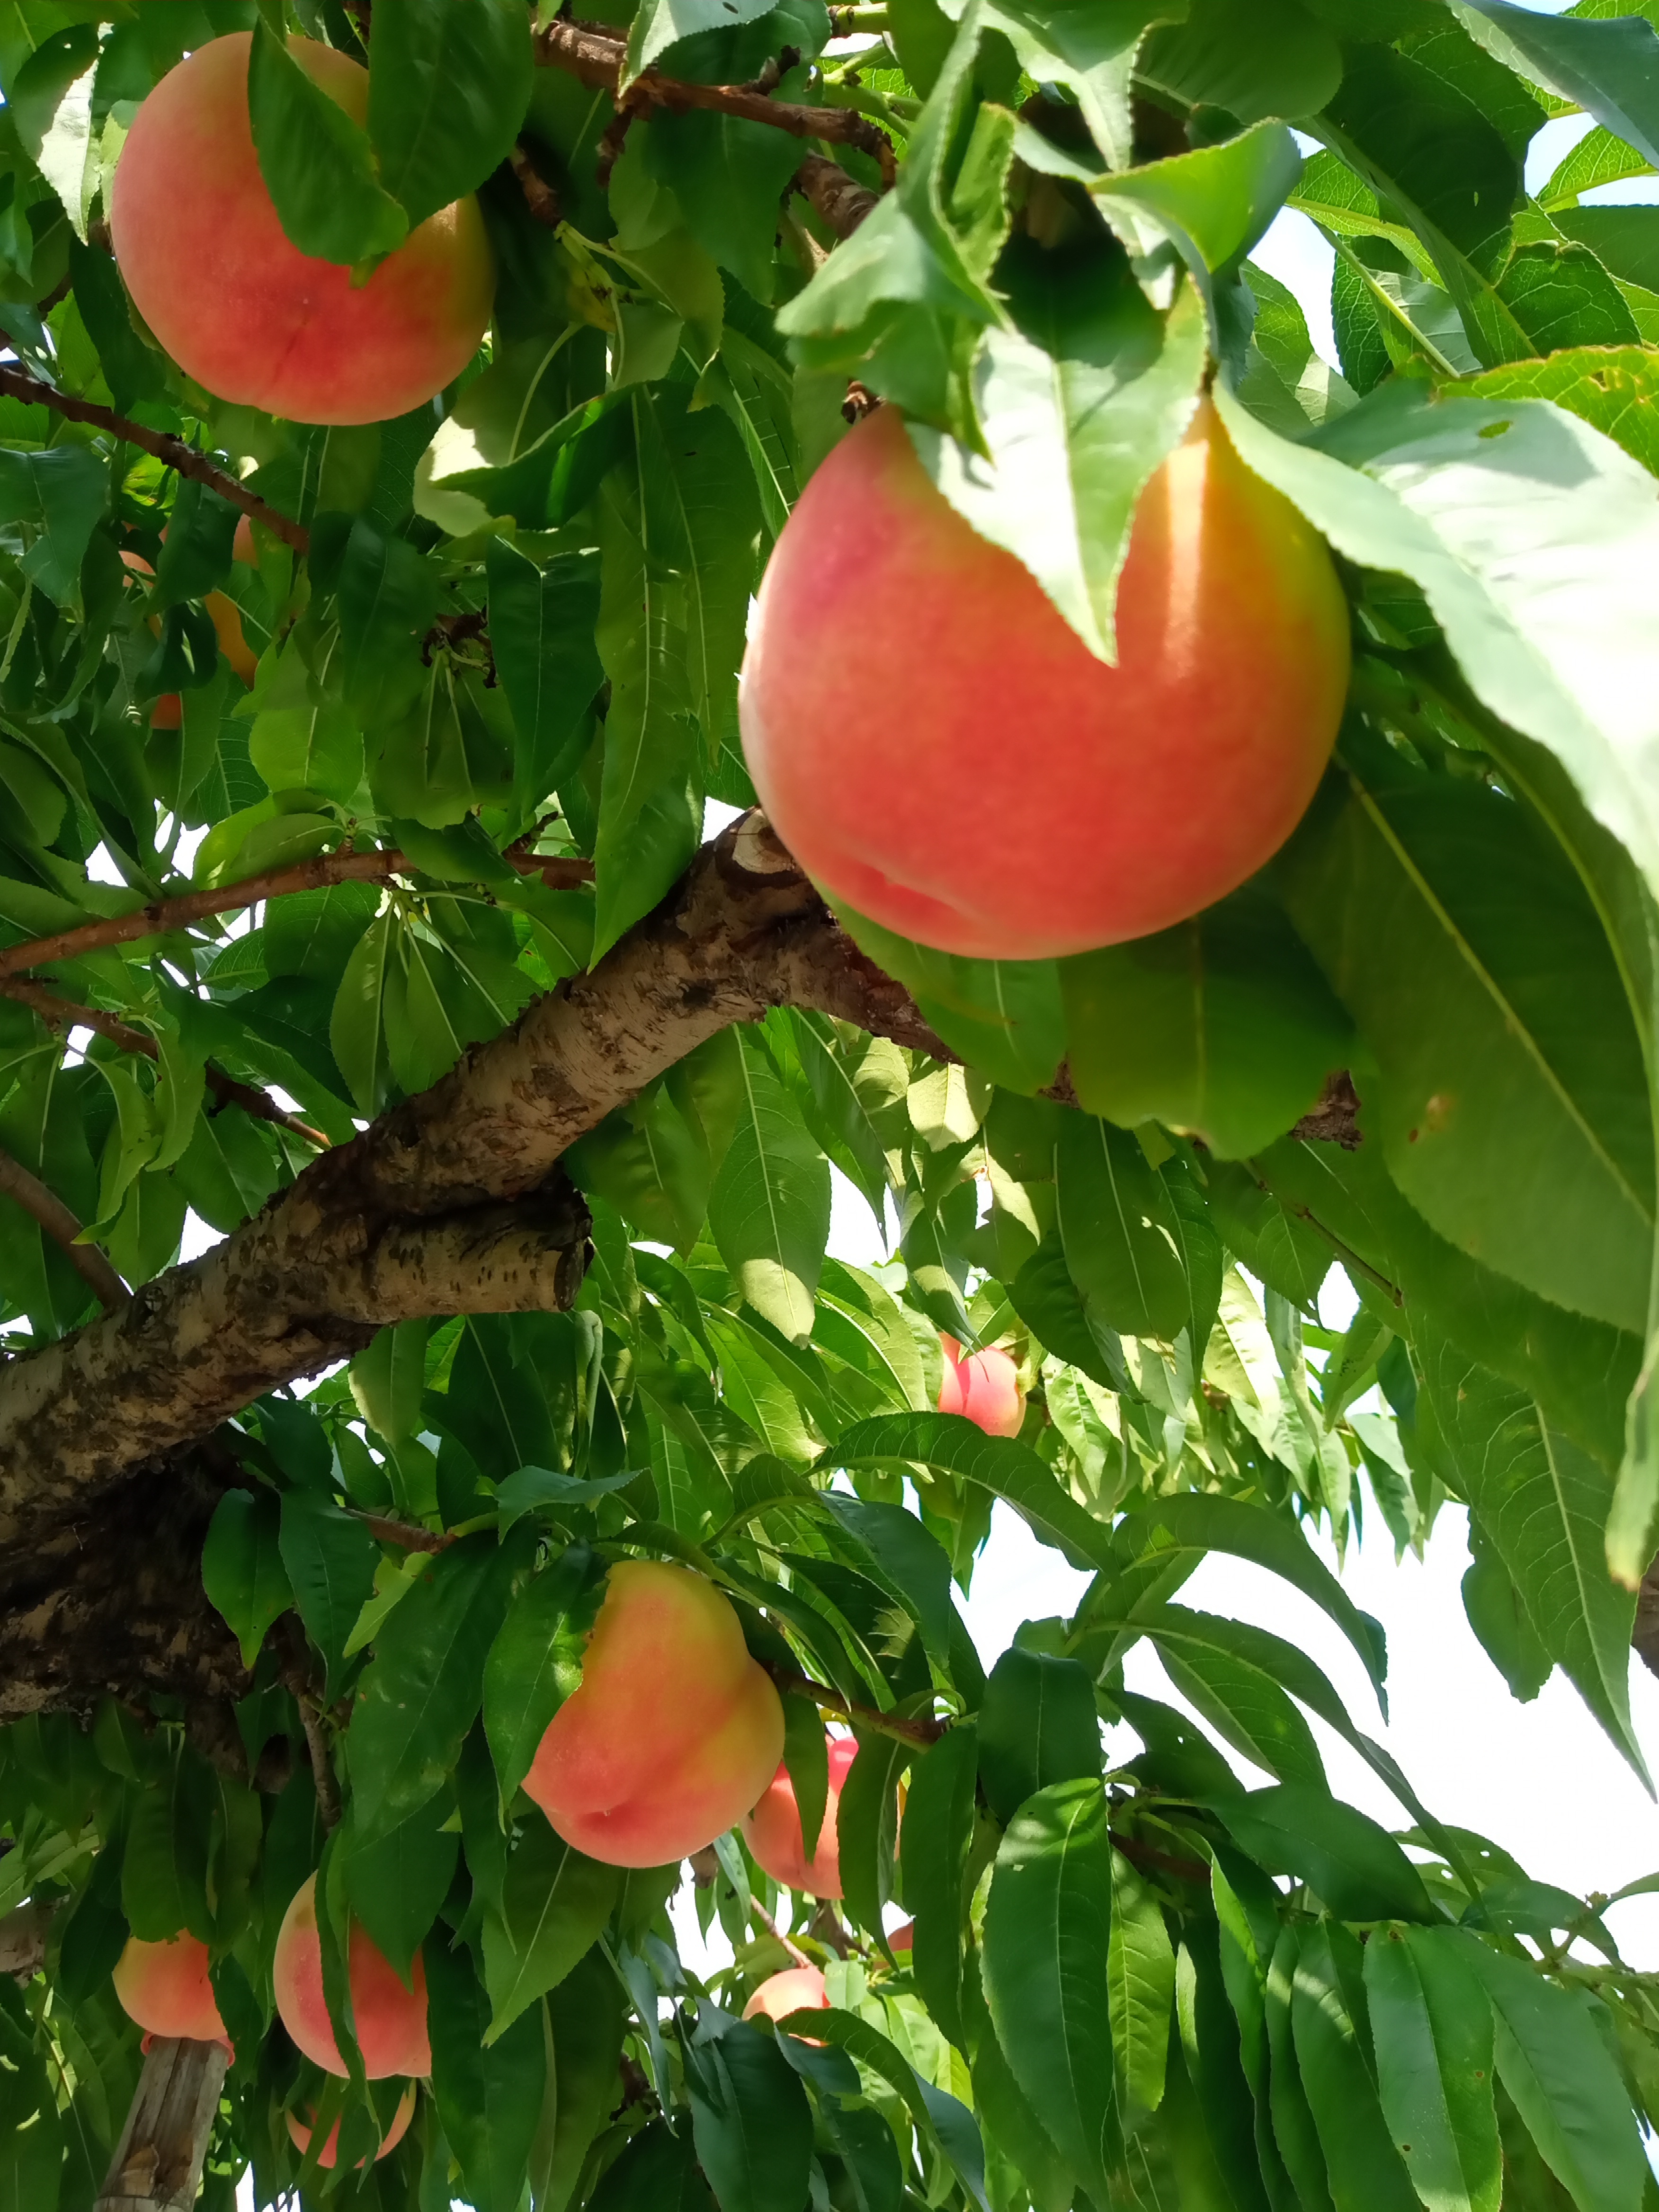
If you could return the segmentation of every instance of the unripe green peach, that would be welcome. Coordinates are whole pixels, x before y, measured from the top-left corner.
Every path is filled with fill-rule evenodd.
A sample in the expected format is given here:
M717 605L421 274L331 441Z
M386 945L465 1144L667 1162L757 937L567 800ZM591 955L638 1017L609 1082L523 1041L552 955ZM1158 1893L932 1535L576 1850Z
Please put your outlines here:
M238 31L202 45L164 77L139 107L121 150L109 208L117 262L138 313L181 368L219 398L304 422L343 425L391 419L423 404L461 372L477 349L489 316L495 275L481 212L470 196L431 216L361 284L349 268L302 254L287 238L258 167L246 89L252 35ZM368 73L344 54L297 36L289 51L315 82L358 123L367 115Z
M617 1866L643 1867L670 1863L708 1844L750 1811L765 1789L781 1755L784 1724L781 1700L769 1678L749 1654L736 1612L712 1583L681 1565L630 1559L613 1566L585 1656L583 1680L546 1730L524 1786L559 1834L587 1856Z
M1117 597L1117 666L1093 656L1019 561L974 531L928 478L896 407L878 409L818 467L780 538L763 580L744 672L739 708L745 757L765 812L799 864L826 891L887 929L952 953L1008 961L1064 956L1167 928L1233 890L1273 856L1311 799L1331 751L1348 687L1349 624L1343 595L1325 544L1287 501L1243 465L1209 402L1142 494Z
M354 1922L349 1928L347 1957L354 2028L367 2077L428 2075L431 2065L423 1961L417 1951L413 1963L412 1986L408 1987L362 1929ZM344 2077L349 2070L338 2048L324 1992L313 1874L294 1896L281 1923L272 1966L277 2012L295 2046L325 2070Z

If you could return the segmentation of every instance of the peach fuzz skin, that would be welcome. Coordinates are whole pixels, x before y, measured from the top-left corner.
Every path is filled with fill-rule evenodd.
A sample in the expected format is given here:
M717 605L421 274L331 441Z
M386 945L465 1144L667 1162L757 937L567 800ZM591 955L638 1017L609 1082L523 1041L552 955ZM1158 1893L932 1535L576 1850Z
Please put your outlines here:
M1350 654L1347 610L1326 546L1285 500L1243 465L1209 403L1142 494L1117 599L1118 666L1093 657L1023 566L958 516L924 472L896 408L882 406L838 446L811 478L764 575L744 671L739 708L745 757L763 808L798 862L823 889L885 928L953 954L1013 960L1065 956L1171 927L1236 888L1272 857L1306 809L1330 755L1346 693Z
M411 2081L399 2102L376 2155L376 2162L386 2157L403 2138L413 2118L416 2099L416 2087ZM289 2135L302 2155L310 2147L313 2129L291 2112L285 2115ZM331 2171L336 2165L340 2122L337 2118L315 2160L319 2168ZM357 2160L354 2170L361 2170L366 2161Z
M585 1656L583 1681L550 1723L523 1786L560 1836L591 1857L617 1867L647 1867L675 1863L732 1827L761 1797L781 1757L785 1722L777 1691L746 1649L736 1612L714 1584L682 1565L631 1559L613 1566Z
M418 1952L413 1965L413 1989L405 1987L388 1961L355 1922L349 1930L348 1960L355 2030L368 2078L426 2075L431 2071L424 1968ZM313 1874L295 1894L281 1924L272 1966L276 2008L290 2038L303 2054L330 2073L344 2077L349 2071L337 2044L324 1993Z
M958 1340L942 1334L939 1340L945 1365L938 1407L942 1412L963 1415L990 1436L1010 1437L1018 1436L1024 1417L1024 1399L1018 1387L1016 1363L1008 1353L996 1347L964 1356Z
M746 2021L760 2014L779 2021L803 2009L829 2009L830 2002L823 1976L816 1967L806 1966L783 1970L761 1984L745 2006L743 2016Z
M763 1796L742 1823L744 1835L756 1862L775 1882L819 1898L838 1899L844 1894L839 1870L836 1819L841 1789L858 1753L853 1738L826 1738L829 1773L828 1797L815 1850L810 1861L805 1856L803 1830L793 1786L786 1765L781 1764Z
M390 419L422 404L459 374L477 350L495 290L492 258L477 201L468 197L427 219L364 284L353 288L350 269L304 255L287 239L258 168L246 94L251 34L240 31L210 41L173 69L142 104L122 149L111 197L110 221L116 259L137 309L163 348L190 375L219 398L310 423L356 424ZM289 49L309 76L357 122L367 115L368 71L326 46L296 36Z
M116 1996L128 2017L154 2037L229 2044L210 1984L208 1946L186 1932L155 1942L130 1937L112 1972Z

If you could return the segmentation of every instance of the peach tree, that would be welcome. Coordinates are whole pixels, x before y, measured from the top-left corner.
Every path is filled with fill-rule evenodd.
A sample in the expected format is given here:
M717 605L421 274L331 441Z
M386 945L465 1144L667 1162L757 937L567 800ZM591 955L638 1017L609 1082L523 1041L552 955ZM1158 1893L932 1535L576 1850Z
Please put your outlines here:
M512 2212L1639 2212L1659 2096L1659 2005L1601 1917L1429 1807L1376 1740L1389 1655L1329 1563L1368 1520L1420 1553L1448 1501L1468 1512L1469 1620L1517 1698L1559 1669L1639 1775L1627 1673L1653 1650L1656 988L1659 972L1659 210L1596 195L1659 168L1656 0L588 0L595 20L510 0L21 0L0 13L0 2212L275 2203ZM1198 412L1337 564L1352 658L1336 752L1300 825L1248 882L1158 933L1047 959L969 958L832 908L755 804L738 708L750 604L804 490L878 405L945 501L1104 667L1137 507ZM525 1790L619 1565L694 1570L778 1699L793 1858L741 1820L671 1866L588 1857ZM414 234L459 207L489 319L409 398L374 313ZM980 1653L959 1611L1000 1504L1088 1582L1077 1608ZM145 103L208 56L258 226L205 222L175 119L141 194ZM1212 1553L1249 1561L1324 1610L1370 1686L1357 1711L1296 1643L1182 1599ZM1329 245L1339 374L1252 248L1289 206ZM837 601L834 648L854 675L928 606L927 574ZM1041 654L996 746L1043 793L1048 710ZM1398 1808L1390 1826L1333 1795L1312 1718L1353 1749ZM147 2053L127 2008L166 1945L198 1978ZM276 2014L285 1921L318 1978L303 2046ZM832 1192L866 1214L870 1266L829 1256ZM763 1983L811 1969L825 2002L743 2017ZM391 2009L426 2004L386 2069L358 1947ZM960 1383L957 1349L1006 1356L995 1419ZM1037 843L1001 859L1062 908L1076 888ZM1553 175L1526 157L1549 118L1586 127ZM893 717L879 771L902 794L910 723ZM675 1942L696 1920L732 1962L705 1972ZM937 832L988 813L965 773ZM1125 1681L1150 1649L1181 1705Z

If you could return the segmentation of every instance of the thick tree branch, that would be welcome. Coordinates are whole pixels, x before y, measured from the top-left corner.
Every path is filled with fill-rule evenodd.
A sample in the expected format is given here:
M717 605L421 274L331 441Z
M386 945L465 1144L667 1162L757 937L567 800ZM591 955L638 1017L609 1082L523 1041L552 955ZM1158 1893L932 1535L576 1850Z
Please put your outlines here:
M590 86L621 98L629 111L652 105L674 112L700 108L767 125L801 138L854 146L878 161L884 184L890 185L896 174L896 156L890 139L866 118L852 110L779 101L757 86L709 86L664 76L651 69L641 74L622 93L626 46L624 33L606 27L556 17L536 33L536 57L541 65L560 69Z
M94 2212L187 2212L195 2203L229 2058L225 2045L158 2039L149 2051L131 2106Z
M62 998L44 986L26 979L0 977L0 995L31 1008L47 1025L66 1030L82 1026L115 1043L121 1050L157 1060L160 1050L154 1038L108 1012ZM237 1104L251 1115L287 1129L322 1149L331 1142L327 1136L283 1109L264 1091L234 1079L210 1061L204 1069L205 1083L222 1104Z
M93 426L154 456L176 472L204 483L301 554L309 549L309 534L304 526L280 513L243 486L234 475L173 434L154 431L100 404L73 398L15 366L0 364L0 392L26 403L42 404L68 419Z
M42 938L0 947L0 978L122 944L133 943L187 927L200 921L291 894L350 881L379 882L421 872L400 850L374 850L323 854L234 883L155 901L123 915L100 918ZM551 888L572 888L593 880L593 863L580 857L545 856L511 850L502 857L523 876L538 875Z
M126 1285L100 1249L78 1242L82 1225L67 1206L42 1182L9 1153L0 1150L0 1193L23 1208L57 1244L107 1310L119 1309L131 1296Z

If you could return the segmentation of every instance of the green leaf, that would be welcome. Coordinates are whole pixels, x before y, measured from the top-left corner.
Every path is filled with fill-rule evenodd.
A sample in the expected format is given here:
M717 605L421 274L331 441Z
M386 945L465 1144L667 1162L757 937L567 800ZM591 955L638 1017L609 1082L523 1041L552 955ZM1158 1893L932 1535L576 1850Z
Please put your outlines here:
M861 1570L917 1623L925 1648L938 1667L948 1670L952 1611L950 1559L935 1535L902 1506L870 1502L835 1492L823 1494L822 1504L848 1538Z
M595 854L598 896L593 957L596 960L678 880L696 848L701 831L702 777L690 669L684 588L671 573L672 550L658 543L659 509L646 473L646 445L640 422L647 403L633 396L635 436L631 459L608 475L598 507L602 594L595 642L611 692L605 724L604 767Z
M1485 1986L1496 2019L1496 2057L1498 2073L1541 2154L1582 2212L1633 2212L1645 2193L1646 2162L1628 2093L1595 2018L1600 2002L1585 1990L1560 1988L1545 1981L1528 1961L1498 1954L1471 1937L1449 1936L1468 1966Z
M1012 1648L1002 1654L992 1669L977 1721L981 1784L993 1816L1006 1827L1024 1801L1057 1783L1099 1778L1103 1769L1099 1723L1091 1677L1075 1660Z
M886 931L842 903L836 908L837 917L860 950L910 991L924 1018L946 1044L988 1079L1018 1092L1033 1094L1050 1084L1066 1047L1057 962L984 962L921 946Z
M1130 74L1136 53L1149 24L1184 21L1188 0L992 0L981 18L984 28L1000 30L1010 40L1024 71L1035 80L1064 85L1073 91L1103 157L1114 168L1127 167L1133 159L1129 100ZM965 18L967 0L940 0L945 14L955 21Z
M1395 1839L1370 1819L1315 1787L1285 1784L1243 1796L1217 1798L1214 1808L1239 1846L1269 1872L1291 1873L1308 1883L1331 1911L1346 1920L1395 1918L1420 1923L1437 1917L1416 1869Z
M1060 963L1067 1033L1067 1060L1080 1103L1124 1128L1156 1120L1200 1137L1210 1152L1224 1159L1247 1158L1285 1133L1317 1099L1327 1074L1345 1064L1352 1034L1345 1014L1276 903L1253 885L1174 929Z
M943 2032L960 2048L967 2046L962 1999L966 1904L964 1887L974 1830L976 1747L973 1728L958 1723L912 1765L904 1814L906 1904L914 1921L912 1972L927 2008Z
M1164 1916L1149 1886L1120 1852L1112 1851L1112 1921L1107 1967L1112 2039L1117 2075L1119 2102L1127 2127L1133 2116L1154 2112L1164 2100L1171 2015L1176 1993L1176 1960Z
M983 2148L973 2114L954 2096L934 2087L889 2040L864 2019L838 2008L791 2015L790 2032L811 2033L846 2051L863 2068L887 2082L904 2102L919 2133L938 2145L979 2212L990 2212L985 2189Z
M1322 1922L1301 1930L1290 2009L1296 2061L1327 2165L1334 2212L1410 2212L1418 2201L1382 2112L1370 2065L1357 1958L1352 1983L1340 1973L1338 1958L1358 1948L1346 1930Z
M1603 1539L1614 1489L1610 1473L1545 1419L1536 1403L1426 1336L1417 1353L1423 1385L1451 1451L1468 1500L1521 1594L1529 1620L1547 1655L1566 1672L1609 1736L1646 1784L1648 1772L1631 1720L1628 1681L1636 1595L1612 1582Z
M539 2009L527 2012L495 2044L486 2043L487 2003L465 1947L450 1948L447 1931L428 1942L423 1952L429 1993L428 2020L433 2057L432 2086L440 2119L459 2166L467 2198L478 2212L519 2212L546 2087L547 2057L543 2020Z
M1091 186L1109 220L1122 226L1134 248L1146 252L1167 237L1182 253L1196 279L1231 268L1247 254L1273 220L1301 176L1302 159L1291 134L1283 123L1260 122L1226 142L1095 179Z
M1484 1991L1464 1962L1457 1940L1442 1930L1395 1927L1374 1931L1365 1948L1364 1970L1382 2108L1418 2194L1429 2212L1497 2212L1503 2191L1502 2164L1492 2090L1493 2033L1492 2011Z
M1560 97L1578 106L1652 162L1659 163L1659 39L1653 24L1635 15L1609 21L1548 18L1503 0L1451 0L1452 12L1501 63Z
M45 451L21 452L0 447L0 525L25 526L28 538L21 562L22 574L61 608L79 609L82 566L109 494L108 464L92 447L65 443Z
M1153 1173L1136 1137L1093 1116L1077 1115L1061 1125L1054 1151L1059 1218L1068 1268L1079 1290L1112 1328L1131 1335L1173 1339L1190 1318L1190 1291L1174 1234L1173 1210L1167 1189Z
M133 1934L146 1942L164 1942L185 1930L205 1943L215 1935L208 1896L210 1784L196 1753L175 1739L162 1745L143 1788L133 1796L121 1858L121 1906Z
M1195 295L1183 290L1166 321L1153 313L1124 261L1085 329L1044 335L1060 341L1052 352L1016 331L991 331L977 357L973 380L976 411L989 456L982 456L924 425L909 424L911 440L930 478L981 536L1012 552L1032 573L1085 644L1103 660L1115 661L1115 592L1139 493L1188 425L1206 354L1202 313Z
M804 1342L812 1332L815 1289L830 1230L830 1187L828 1164L805 1130L763 1044L747 1030L738 1031L743 1084L737 1123L709 1196L709 1226L715 1243L749 1303L790 1340Z
M460 1838L446 1826L449 1808L441 1798L430 1801L408 1819L366 1843L357 1841L355 1804L346 1829L347 1851L341 1871L351 1912L407 1984L414 1960L452 1887Z
M730 30L769 14L776 0L645 0L630 25L627 54L621 90L625 91L633 79L652 67L663 54L681 40L713 32Z
M885 1951L883 1911L891 1897L899 1820L897 1791L901 1774L915 1755L911 1747L889 1735L871 1732L859 1734L860 1749L842 1784L836 1816L838 1857L847 1911Z
M1027 1802L1010 1825L999 1850L986 1914L983 1963L986 1992L999 2043L1030 2106L1097 2203L1108 2199L1107 2177L1121 2157L1109 1991L1100 1966L1109 1954L1113 1856L1103 1790L1096 1779L1079 1779L1048 1787Z
M356 1103L366 1115L375 1115L385 1102L391 1079L383 1018L397 917L389 910L374 920L362 933L346 962L333 1004L328 1036L333 1055Z
M708 2005L693 2035L682 2033L685 2081L697 2158L723 2212L777 2212L805 2201L811 2155L811 2118L801 2081L778 2047L777 2039Z
M306 1488L290 1488L282 1492L279 1549L297 1608L310 1638L325 1660L325 1698L331 1701L337 1691L344 1664L344 1648L358 1615L372 1591L378 1549L362 1522L321 1492Z
M1267 1969L1264 1990L1264 2012L1270 2054L1269 2101L1273 2139L1302 2206L1309 2212L1334 2212L1325 2158L1304 2083L1294 2035L1292 2016L1296 1971L1302 1932L1292 1923L1281 1928Z
M1291 915L1376 1059L1367 1107L1393 1181L1437 1231L1464 1249L1553 1301L1634 1331L1645 1323L1653 1235L1653 1149L1639 1046L1624 988L1598 916L1571 865L1511 802L1479 785L1395 771L1382 747L1352 752L1285 857L1283 874ZM1516 1207L1513 1194L1524 1182L1531 1200Z
M251 1670L268 1629L295 1601L279 1547L280 1509L276 1499L269 1493L232 1489L223 1494L210 1522L203 1554L203 1582L209 1598L236 1634L245 1667Z
M527 1814L508 1858L499 1906L485 1913L483 1937L485 1981L492 2007L486 2043L496 2043L529 2005L560 1984L585 1955L606 1925L623 1887L620 1870L586 1858L556 1834L538 1814Z
M249 110L260 172L287 236L301 253L354 267L387 254L402 243L410 228L404 211L378 182L370 143L360 122L319 84L262 16L254 26L248 74Z
M484 1724L504 1805L511 1803L556 1711L580 1684L584 1647L604 1593L598 1562L585 1544L572 1546L520 1590L491 1645L484 1668L483 1693Z
M1324 106L1342 80L1342 55L1336 35L1296 0L1268 0L1244 11L1219 0L1194 0L1187 22L1178 27L1155 27L1137 57L1137 73L1189 106L1219 108L1243 124L1310 116Z
M1308 1784L1317 1790L1327 1785L1324 1767L1310 1729L1261 1654L1227 1632L1238 1625L1218 1621L1212 1632L1209 1617L1175 1607L1132 1623L1154 1640L1173 1686L1230 1744L1281 1782Z
M1257 2160L1254 2102L1242 2063L1239 2025L1226 1993L1219 1952L1219 1930L1215 1919L1195 1917L1188 1925L1176 1963L1176 2014L1184 2066L1194 2090L1216 2171L1233 2212L1267 2212L1269 2201Z
M592 562L580 555L558 554L540 570L504 537L492 537L486 554L490 641L501 682L513 714L515 734L514 787L524 803L534 803L558 787L588 741L589 710L605 678L594 641L600 599Z
M389 1615L377 1639L374 1655L357 1691L348 1741L356 1830L365 1842L380 1838L434 1797L453 1767L481 1703L485 1659L501 1622L509 1579L524 1559L524 1545L500 1546L488 1534L437 1553L414 1587Z
M479 186L510 153L528 106L533 80L532 52L526 15L510 0L408 0L372 26L368 124L382 185L402 205L410 228Z

